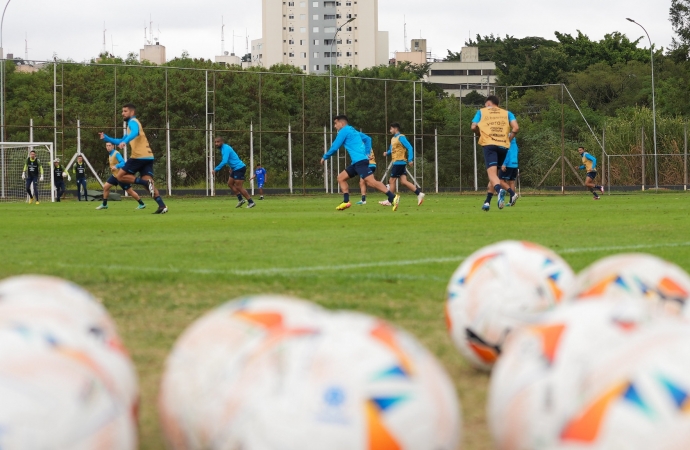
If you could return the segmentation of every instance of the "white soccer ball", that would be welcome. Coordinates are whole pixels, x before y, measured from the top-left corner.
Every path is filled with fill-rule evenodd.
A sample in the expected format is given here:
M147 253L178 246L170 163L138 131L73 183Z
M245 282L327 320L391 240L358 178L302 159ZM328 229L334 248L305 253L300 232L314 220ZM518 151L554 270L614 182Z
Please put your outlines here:
M340 450L410 448L435 450L456 449L459 443L460 415L453 384L435 358L412 337L373 317L345 313L331 314L310 304L283 298L261 296L227 304L199 320L178 340L168 362L162 385L160 403L166 437L172 449L191 448L263 450ZM260 323L251 316L263 318Z
M97 362L88 354L53 335L49 335L28 325L18 323L13 326L0 326L0 415L0 448L27 449L62 449L91 450L95 449L132 450L137 448L137 425L130 406L123 401L109 383L109 377L104 375ZM71 340L79 340L78 335Z
M492 374L488 407L489 424L498 450L623 449L679 449L690 435L690 415L681 410L690 391L690 328L676 320L653 317L640 303L601 300L597 302L579 302L559 307L537 325L527 326L512 333Z
M573 290L569 293L569 297L576 300L587 300L601 298L622 301L643 300L654 314L679 317L690 321L690 275L678 266L653 255L637 253L610 256L599 260L578 274Z
M568 264L553 251L532 243L516 241L504 241L480 249L465 260L454 273L447 288L446 316L448 328L454 343L466 359L475 367L486 370L490 369L500 354L502 344L511 330L533 320L537 314L551 309L562 301L565 290L569 289L574 279L574 273Z

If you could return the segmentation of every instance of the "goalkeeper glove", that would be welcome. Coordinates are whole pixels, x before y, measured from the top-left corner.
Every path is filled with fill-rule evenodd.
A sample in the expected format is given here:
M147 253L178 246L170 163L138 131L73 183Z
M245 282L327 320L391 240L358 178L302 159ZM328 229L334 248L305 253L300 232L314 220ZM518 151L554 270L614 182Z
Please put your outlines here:
M64 174L67 176L69 182L70 180L71 182L71 177L68 173Z
M26 178L26 176L25 172L22 172L22 179L25 180Z
M43 182L43 176L41 175L39 179L40 182Z

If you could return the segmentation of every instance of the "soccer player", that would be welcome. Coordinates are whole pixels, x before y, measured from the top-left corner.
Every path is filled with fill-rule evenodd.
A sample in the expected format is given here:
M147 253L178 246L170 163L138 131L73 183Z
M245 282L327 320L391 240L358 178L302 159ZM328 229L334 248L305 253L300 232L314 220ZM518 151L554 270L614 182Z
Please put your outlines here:
M344 115L339 115L334 118L334 126L338 131L337 136L329 150L325 153L320 161L322 166L340 147L344 145L352 161L351 165L339 174L337 179L344 196L343 202L335 208L338 211L344 210L351 207L349 199L349 188L347 180L356 176L364 179L367 185L387 194L388 199L393 205L393 211L397 210L398 204L398 197L392 193L380 181L376 181L369 166L369 159L360 132L348 124L348 118Z
M486 169L489 179L489 189L482 210L489 211L490 203L494 193L499 195L498 209L504 208L503 196L500 196L501 186L497 171L498 167L502 166L511 142L519 132L519 126L513 113L499 107L499 99L494 94L487 98L484 108L478 110L472 122L471 129L479 138L479 143L483 148ZM509 189L510 200L512 204L516 195L513 190Z
M369 162L369 168L373 174L375 173L377 166L374 152L372 148L372 138L364 133L360 132L360 135L365 146L365 150L368 154ZM359 183L360 187L361 195L361 200L356 203L358 205L366 205L366 192L367 194L366 184L365 180L360 177Z
M164 214L168 212L168 208L162 199L158 190L155 186L153 178L153 172L154 156L142 126L136 116L136 107L130 103L123 105L122 116L127 123L127 135L120 139L112 138L103 133L99 133L101 139L124 149L128 143L132 154L123 167L119 169L116 178L119 184L129 185L136 184L146 187L158 205L158 209L153 214Z
M584 147L580 146L578 152L582 158L582 164L579 168L582 170L586 170L585 186L593 195L593 200L598 200L600 199L599 195L594 190L599 190L603 195L604 191L604 186L594 184L597 176L597 171L596 167L597 161L594 156L585 151Z
M61 197L64 195L66 188L65 189L64 177L67 177L70 182L71 178L68 172L64 170L60 163L59 158L54 160L53 174L53 178L55 187L57 191L56 199L57 203L61 201Z
M22 179L26 180L26 191L30 198L29 204L34 203L34 195L36 205L40 204L39 200L38 183L43 181L43 168L39 160L36 156L36 151L31 150L23 168Z
M515 191L516 180L518 173L518 156L519 150L516 139L512 139L510 147L506 155L506 157L499 173L499 177L501 180L502 191L506 192L509 190ZM510 199L508 206L514 206L517 200L517 194Z
M132 189L131 185L120 183L115 176L126 163L122 156L112 143L106 143L106 151L108 152L109 160L109 166L112 173L104 185L102 204L95 208L98 210L108 209L108 200L111 187L117 187L118 185L138 202L137 210L144 209L146 206L137 193Z
M86 201L88 201L87 194L87 181L86 177L87 171L87 167L84 161L83 156L79 155L77 158L77 161L73 167L73 170L76 177L78 200L81 201L81 191L83 187L84 199Z
M249 181L250 181L256 178L260 196L259 201L264 199L263 187L265 183L267 176L266 178L267 171L263 168L261 164L258 164L254 172L254 174Z
M391 192L395 193L396 184L394 180L399 179L402 184L415 193L417 197L419 206L423 203L425 195L421 190L407 180L406 171L406 165L414 165L414 157L413 148L405 136L400 133L401 127L399 123L395 122L390 125L390 132L393 136L388 151L384 153L384 157L390 155L392 156L393 166L392 164L389 184ZM379 203L385 206L390 204L385 201ZM399 201L399 195L396 195L396 200Z
M239 157L232 147L224 142L222 137L216 137L214 140L215 147L221 150L222 156L222 161L214 170L218 172L226 165L229 167L231 172L228 181L228 186L237 197L239 201L235 208L239 208L246 202L248 202L247 209L257 206L250 195L243 186L247 169L246 165Z

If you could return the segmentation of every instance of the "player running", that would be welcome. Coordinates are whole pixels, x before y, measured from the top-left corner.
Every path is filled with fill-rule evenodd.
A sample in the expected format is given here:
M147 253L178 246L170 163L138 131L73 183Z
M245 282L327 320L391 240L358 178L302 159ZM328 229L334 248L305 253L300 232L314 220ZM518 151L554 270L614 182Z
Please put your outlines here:
M61 197L65 194L66 189L64 181L64 177L67 177L70 182L71 178L68 173L62 166L59 159L54 159L53 174L54 185L57 191L56 196L56 201L60 203Z
M497 171L498 167L502 166L511 142L518 133L519 126L513 113L499 107L499 98L491 94L485 102L485 108L478 110L472 122L471 129L479 138L479 144L483 147L485 163L489 180L489 191L481 210L489 211L491 198L496 194L500 194L501 186ZM517 200L513 189L508 189L511 203ZM499 208L505 206L499 202Z
M368 154L369 164L369 168L373 175L375 172L377 167L374 152L372 148L372 138L364 133L360 132L360 137L361 137L365 147L365 150ZM366 184L365 180L360 177L359 183L362 199L355 204L359 205L366 205L366 192L367 194Z
M603 195L604 191L604 187L600 185L595 185L595 179L597 176L597 171L596 167L597 161L594 156L585 151L584 147L578 147L578 152L582 158L582 165L578 168L586 170L585 186L593 195L593 200L598 200L600 199L599 195L594 190L599 190Z
M87 192L87 167L84 161L83 156L79 155L77 157L77 161L73 167L73 171L75 175L76 179L77 187L78 201L81 201L82 193L82 188L83 190L84 201L88 201Z
M512 139L510 147L506 155L506 157L499 173L502 188L499 194L498 202L499 204L499 210L504 202L505 193L509 190L515 191L516 180L518 173L518 156L519 150L516 139ZM514 194L509 201L508 206L514 206L517 200L518 196Z
M131 155L122 168L119 168L116 177L118 183L126 185L137 184L146 187L151 195L159 206L153 214L164 214L169 211L154 184L153 173L154 156L142 126L136 116L136 107L129 102L122 107L122 117L127 123L127 135L120 139L110 137L103 133L99 133L101 139L124 149L129 143L131 151Z
M29 204L33 203L35 198L35 204L38 205L40 204L39 200L38 183L43 181L43 168L34 150L31 150L23 168L22 177L26 182L26 192L30 197Z
M393 134L389 148L384 154L384 156L392 156L393 166L392 164L389 184L391 192L395 193L396 186L395 179L399 179L402 184L415 193L417 197L419 206L423 203L425 195L421 190L407 180L406 171L406 165L414 165L414 155L413 148L405 136L400 133L401 127L399 123L395 122L390 125L389 133ZM397 193L394 200L394 210L397 209L400 197ZM384 206L389 206L390 202L385 201L379 203Z
M221 150L222 156L222 162L214 169L216 173L226 165L229 167L231 172L228 181L228 186L237 197L239 201L235 208L240 208L244 203L248 202L247 209L257 206L250 195L243 186L244 181L247 168L245 163L241 160L237 154L231 146L225 143L221 137L216 137L214 141L215 147Z
M112 143L106 143L106 148L109 158L109 164L112 174L103 186L103 199L102 204L95 208L98 210L108 209L108 200L111 187L116 187L119 185L131 196L139 203L137 210L144 209L146 206L139 196L129 184L123 184L117 180L116 175L120 169L124 167L126 163L122 156Z
M267 171L263 168L261 164L258 164L254 172L254 175L247 181L250 181L256 178L259 191L260 195L259 200L263 200L264 196L263 187L265 183L267 176L266 178Z
M335 208L340 211L352 207L349 198L349 188L347 180L356 176L364 179L367 185L380 191L386 193L390 202L393 202L395 195L390 192L382 182L375 180L369 165L369 160L360 132L348 124L348 118L344 115L339 115L334 118L334 126L338 131L337 136L329 150L325 153L319 163L323 165L340 147L344 145L352 161L351 165L339 174L337 178L339 186L343 193L344 198L342 203ZM397 210L397 203L394 204L393 211Z

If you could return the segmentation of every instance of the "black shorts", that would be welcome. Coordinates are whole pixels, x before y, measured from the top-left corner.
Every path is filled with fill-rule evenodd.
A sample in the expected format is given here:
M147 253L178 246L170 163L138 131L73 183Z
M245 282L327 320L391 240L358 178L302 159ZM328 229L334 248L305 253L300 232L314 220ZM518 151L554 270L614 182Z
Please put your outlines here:
M369 176L373 174L373 171L369 165L368 160L361 160L347 167L345 171L351 179L358 175L362 180Z
M230 175L230 178L236 180L245 180L245 179L247 168L246 166L236 170L233 170Z
M503 180L510 181L516 180L518 173L518 168L506 168L506 171L500 170L499 173L499 178Z
M58 188L65 188L65 184L63 180L55 182L55 187Z
M123 184L117 180L117 179L114 175L110 175L110 176L106 182L111 185L115 187L120 186L123 190L127 191L131 188L131 184Z
M154 159L141 159L129 158L126 162L123 168L127 173L134 175L138 172L142 176L148 175L152 177L154 176L153 169Z
M406 165L402 164L393 164L392 168L391 166L391 171L390 178L399 178L404 175L406 175Z
M597 176L597 171L591 171L586 174L586 177L591 178L593 181Z
M501 167L503 163L507 154L508 149L501 147L492 145L488 145L483 147L486 170L493 166Z

